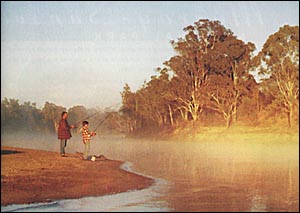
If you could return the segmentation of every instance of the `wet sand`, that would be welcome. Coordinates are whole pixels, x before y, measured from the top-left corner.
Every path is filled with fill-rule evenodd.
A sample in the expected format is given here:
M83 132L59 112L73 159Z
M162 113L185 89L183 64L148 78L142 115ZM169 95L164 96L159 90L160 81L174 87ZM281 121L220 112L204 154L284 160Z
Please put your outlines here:
M77 153L75 154L67 154L67 157L61 157L59 153L55 152L37 150L3 146L1 146L1 206L13 204L23 204L43 202L48 202L61 199L74 199L89 196L99 196L134 190L142 189L148 187L153 184L153 180L149 178L119 169L123 162L114 160L107 159L104 157L100 158L96 158L96 161L86 161L81 159L82 155Z

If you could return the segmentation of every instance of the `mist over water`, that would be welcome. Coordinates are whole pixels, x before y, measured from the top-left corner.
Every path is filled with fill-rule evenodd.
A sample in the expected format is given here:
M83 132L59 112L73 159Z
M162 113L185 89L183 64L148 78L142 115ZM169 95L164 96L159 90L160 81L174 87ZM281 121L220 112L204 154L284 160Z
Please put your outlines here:
M1 146L11 146L25 148L26 148L49 151L59 151L59 142L57 138L57 135L53 134L49 134L35 133L23 131L18 131L20 132L13 132L5 133L1 134Z
M233 142L225 137L223 142L218 141L196 142L191 140L183 141L156 141L133 139L127 139L122 136L104 136L99 134L92 140L90 154L103 155L110 159L120 160L131 163L133 171L162 180L154 186L155 190L149 189L138 194L118 194L112 200L119 199L119 202L104 202L108 205L104 210L111 211L214 211L299 211L299 139L286 135L277 140L275 134L270 138L249 137L246 141L237 139ZM32 136L28 134L22 135L1 135L1 145L39 149L59 152L59 142L56 135L44 135ZM94 198L89 202L87 198L68 201L68 205L60 203L58 209L63 210L72 209L70 205L75 207L79 202L87 206L94 203L92 211L103 210L96 202L102 203L101 199L108 199L106 195L101 198ZM73 133L72 139L68 141L66 152L83 152L84 148L79 134ZM70 207L64 209L62 205ZM137 196L141 199L136 200Z

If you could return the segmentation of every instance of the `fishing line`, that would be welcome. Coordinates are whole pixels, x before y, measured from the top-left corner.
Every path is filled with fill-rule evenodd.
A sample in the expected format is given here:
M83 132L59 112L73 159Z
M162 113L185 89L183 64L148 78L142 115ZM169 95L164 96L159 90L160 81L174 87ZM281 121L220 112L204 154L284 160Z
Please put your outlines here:
M78 124L87 119L94 116L102 111L100 110L90 115L85 118L80 120L80 121L75 123L74 125L76 128Z
M77 125L83 121L88 119L89 118L93 117L97 114L103 111L101 109L96 112L88 116L83 119L82 119L74 124L74 125L77 129ZM121 103L116 103L118 104L112 105L111 106L104 108L107 109L113 110L113 108L115 108L119 105L121 105Z
M108 113L105 117L98 125L93 131L94 133L104 122L112 113L111 111L110 113Z
M108 113L105 117L98 125L93 131L94 133L104 122L113 112L113 110L111 109L112 107L113 106L115 106L113 108L116 108L116 107L121 105L121 103L116 103L118 104L113 105L111 107L110 107L109 107L111 111L112 112L108 112Z
M97 114L103 111L101 110L98 111L90 115L83 119L82 119L78 122L74 124L75 128L77 128L77 125L83 121L89 118L93 117ZM105 117L98 125L95 129L94 131L96 131L103 123L109 116L111 113L112 115L112 112L108 112L108 113ZM110 111L114 111L116 107L121 105L121 103L116 103L118 104L112 105L110 106L105 108L105 109L109 109Z

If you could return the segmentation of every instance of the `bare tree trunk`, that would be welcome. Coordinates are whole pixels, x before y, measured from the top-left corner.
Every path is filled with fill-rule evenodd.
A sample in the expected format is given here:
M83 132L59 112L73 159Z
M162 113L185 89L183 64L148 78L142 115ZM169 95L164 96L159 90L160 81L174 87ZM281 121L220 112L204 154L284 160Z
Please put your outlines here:
M166 125L167 121L167 114L164 114L163 117L163 124Z
M259 90L257 90L256 97L256 102L257 112L259 113L261 110L260 101Z
M236 95L235 93L235 103L233 104L233 108L232 115L234 123L237 123L237 103L240 95L238 89L237 91L238 81L237 67L237 65L238 67L236 59L234 62L233 71L233 81Z
M168 105L169 111L170 121L172 127L174 124L173 117L172 110L170 105Z
M237 103L234 103L233 108L232 115L234 123L237 123Z
M127 123L128 129L129 134L130 133L133 132L133 128L131 122L129 120Z
M293 126L294 112L294 107L293 103L288 103L288 110L287 114L288 122L288 126L289 128Z
M291 126L291 120L290 117L291 119L290 113L291 112L287 112L288 124L289 129Z
M188 119L188 115L187 117L188 114L186 110L184 109L179 109L181 116L184 120L185 121L189 120Z
M230 127L232 119L232 116L229 114L224 114L224 116L226 123L226 128L228 129Z
M289 106L289 110L287 114L288 118L288 127L290 128L292 126L293 116L294 116L293 113L293 104L290 103Z
M58 132L58 128L59 124L55 121L53 121L54 125L55 131Z
M158 126L161 127L163 123L163 116L161 116L159 112L155 113L157 114L157 120L156 118Z
M191 113L192 119L193 121L197 121L199 117L199 110L200 104L194 103L190 105L189 108L189 112Z
M197 121L198 119L198 115L195 108L194 108L190 111L192 118L193 121Z
M290 126L289 127L293 126L294 110L294 106L292 103L290 106Z

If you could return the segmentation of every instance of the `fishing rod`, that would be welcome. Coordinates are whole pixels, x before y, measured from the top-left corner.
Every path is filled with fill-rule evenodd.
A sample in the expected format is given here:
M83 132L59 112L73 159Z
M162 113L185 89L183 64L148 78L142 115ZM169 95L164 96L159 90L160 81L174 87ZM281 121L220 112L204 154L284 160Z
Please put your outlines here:
M104 122L112 113L113 112L109 112L105 117L98 125L93 131L94 133Z
M85 118L80 120L80 121L75 123L74 125L76 128L78 124L87 119L94 116L95 115L101 112L101 110L98 111L90 115Z
M77 125L83 121L88 119L88 118L92 117L101 112L103 111L101 109L96 112L90 115L83 119L82 119L74 124L74 125L77 129ZM118 103L114 105L112 105L106 108L107 109L112 109L112 106L114 108L121 104L122 103Z

